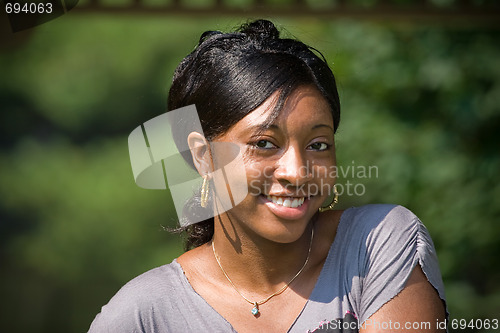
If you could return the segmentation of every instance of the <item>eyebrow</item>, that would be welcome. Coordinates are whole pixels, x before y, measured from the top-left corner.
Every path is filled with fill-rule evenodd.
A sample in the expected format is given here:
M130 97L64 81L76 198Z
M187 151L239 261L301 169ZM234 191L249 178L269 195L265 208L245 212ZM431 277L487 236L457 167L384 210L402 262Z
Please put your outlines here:
M248 127L248 130L253 132L255 131L260 134L261 133L267 130L272 129L280 129L278 128L280 127L275 124L271 124L261 123L263 124L259 124L252 126ZM313 130L319 128L325 127L329 129L333 132L334 132L334 130L332 126L324 124L317 124L313 126L312 125L311 130Z
M273 124L272 124L263 123L259 124L247 127L245 131L246 132L256 133L257 135L261 134L265 131L271 129L279 129L279 127L277 125Z
M317 128L325 127L330 129L333 133L334 131L334 130L332 126L324 124L316 124L318 125L314 125L311 129L313 130Z

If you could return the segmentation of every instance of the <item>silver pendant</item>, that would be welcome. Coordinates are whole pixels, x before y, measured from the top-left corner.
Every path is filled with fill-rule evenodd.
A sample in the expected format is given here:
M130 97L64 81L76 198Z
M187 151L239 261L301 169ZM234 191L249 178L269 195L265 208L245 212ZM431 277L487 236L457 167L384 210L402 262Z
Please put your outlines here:
M259 313L258 304L256 301L254 304L254 306L251 311L251 313L255 316Z

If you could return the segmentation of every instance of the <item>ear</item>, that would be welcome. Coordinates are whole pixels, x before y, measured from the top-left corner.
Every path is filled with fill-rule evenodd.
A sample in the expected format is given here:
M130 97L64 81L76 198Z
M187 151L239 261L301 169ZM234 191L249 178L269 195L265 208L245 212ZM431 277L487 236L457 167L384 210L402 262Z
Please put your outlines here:
M187 141L192 157L194 165L201 176L203 176L213 171L213 168L209 144L205 137L201 134L197 132L192 132L187 136Z

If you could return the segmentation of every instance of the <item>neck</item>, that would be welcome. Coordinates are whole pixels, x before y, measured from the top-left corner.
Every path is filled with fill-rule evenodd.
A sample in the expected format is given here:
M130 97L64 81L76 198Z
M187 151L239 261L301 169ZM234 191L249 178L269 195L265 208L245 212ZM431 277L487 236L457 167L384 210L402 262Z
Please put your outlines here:
M214 233L213 244L222 267L234 284L243 292L253 293L257 292L263 295L274 292L292 279L303 266L310 255L309 250L312 245L312 233L313 223L309 223L301 237L292 243L278 243L262 237L246 230L236 228L227 215L223 214L216 218Z

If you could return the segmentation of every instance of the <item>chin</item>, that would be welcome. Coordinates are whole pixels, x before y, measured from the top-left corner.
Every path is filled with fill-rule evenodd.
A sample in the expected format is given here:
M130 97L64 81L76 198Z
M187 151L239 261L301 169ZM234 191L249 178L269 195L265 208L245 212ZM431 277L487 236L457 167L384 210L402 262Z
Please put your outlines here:
M261 236L271 241L284 244L294 243L301 238L306 230L316 210L312 211L311 206L315 206L310 197L303 200L297 200L302 204L295 207L286 207L276 202L276 198L269 198L261 195L257 199L259 203L254 211L257 212L251 216L252 224L252 229Z

